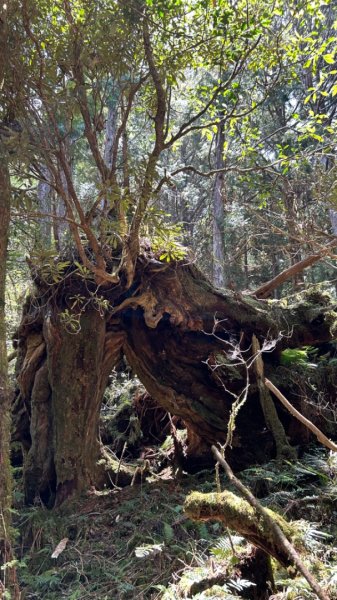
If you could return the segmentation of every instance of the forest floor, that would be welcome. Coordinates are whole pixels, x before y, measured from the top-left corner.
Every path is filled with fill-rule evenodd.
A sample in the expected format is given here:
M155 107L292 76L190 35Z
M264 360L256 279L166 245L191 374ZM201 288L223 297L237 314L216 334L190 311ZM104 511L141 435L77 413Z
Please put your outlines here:
M217 490L214 471L204 471L195 475L183 474L174 479L171 467L167 467L158 475L154 475L147 480L121 489L117 488L100 493L94 490L75 505L51 511L40 505L29 508L19 508L17 515L19 574L24 600L132 600L215 599L256 598L252 582L241 577L236 568L240 556L249 551L246 541L216 522L199 523L191 521L184 515L183 506L186 495L193 490L208 492ZM337 457L314 447L295 463L286 462L281 465L275 461L245 470L240 476L262 503L286 516L290 520L301 520L300 526L307 552L307 561L313 572L319 564L321 584L328 589L332 599L337 597ZM269 597L280 600L307 600L316 598L303 578L274 564L276 592ZM224 476L220 476L222 489L230 488Z

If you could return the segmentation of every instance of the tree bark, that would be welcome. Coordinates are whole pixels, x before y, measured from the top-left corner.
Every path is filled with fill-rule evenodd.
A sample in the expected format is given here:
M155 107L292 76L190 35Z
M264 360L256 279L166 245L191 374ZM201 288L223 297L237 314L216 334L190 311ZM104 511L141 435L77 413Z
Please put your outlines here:
M289 459L297 459L297 454L296 449L290 446L283 426L278 416L273 400L265 383L264 372L264 364L262 358L261 347L255 335L252 335L252 351L255 356L253 364L259 393L261 406L267 427L272 432L276 447L276 457L278 460Z
M215 286L220 288L225 286L225 260L224 237L224 183L225 173L218 173L215 178L213 194L213 237L212 241L213 253L213 282ZM216 140L216 169L222 169L224 166L223 154L224 144L224 125L222 121L218 126Z
M301 228L299 216L299 210L298 206L299 200L296 193L288 182L285 183L284 202L286 214L287 228L289 236L289 241L290 261L292 266L298 264L302 259L302 244L296 241L299 238L301 238ZM303 271L295 271L292 279L292 283L294 292L297 292L304 281Z
M43 174L46 178L46 181L39 181L37 189L37 194L39 210L43 213L50 215L52 211L52 189L48 182L48 178L50 177L49 172L47 167L42 165L41 170ZM41 218L40 225L40 231L41 243L44 248L51 248L52 221L50 216L45 216Z
M9 226L10 220L10 202L11 192L6 150L1 146L0 153L0 565L3 566L13 560L11 529L12 481L10 458L11 403L11 398L8 377L7 346L6 342L7 338L5 311L6 267ZM15 567L5 567L0 573L0 593L6 590L12 594L14 600L18 599L20 595L16 579Z
M133 287L127 293L121 284L100 291L111 306L103 318L89 299L81 317L79 333L68 333L61 321L65 306L71 306L75 293L89 296L98 291L93 281L85 281L70 269L65 281L51 289L35 274L38 295L27 304L18 335L18 376L19 394L15 404L17 436L29 451L25 463L25 487L27 501L32 502L37 494L51 504L55 493L57 502L92 485L101 484L105 476L97 466L100 450L98 439L98 425L100 406L108 376L122 350L131 366L153 398L167 411L184 419L190 432L209 445L226 439L227 425L233 402L233 396L240 394L246 383L245 370L236 364L235 349L241 349L249 356L253 333L258 338L261 346L266 339L283 337L265 362L266 376L270 377L279 360L279 348L321 343L333 339L337 318L333 306L307 302L286 309L233 292L217 290L204 278L195 266L176 263L165 265L144 257L138 260ZM231 455L232 464L237 468L272 456L273 436L264 432L265 420L260 406L258 390L252 384L247 400L238 416Z
M89 310L81 316L77 333L69 333L60 320L60 310L46 317L43 325L41 319L32 320L33 307L28 302L27 310L19 331L19 356L18 394L14 407L16 417L14 439L20 439L26 449L24 465L24 486L26 503L31 504L38 497L48 506L61 503L67 498L95 485L103 485L106 478L104 465L98 466L98 461L103 458L99 436L99 422L100 406L111 370L120 357L123 334L107 330L107 321L95 310Z
M112 152L115 139L116 135L117 125L117 108L115 104L110 104L108 109L108 113L105 128L105 134L104 157L104 161L107 167L107 168L111 169L112 163Z
M10 386L8 378L7 339L5 305L6 279L8 243L10 220L11 198L11 190L8 157L8 150L0 136L0 567L0 596L6 598L8 594L14 600L20 600L20 590L17 582L15 565L10 564L14 557L12 547L11 513L12 499L12 475L10 459L11 404ZM8 40L9 34L8 17L11 13L11 3L3 3L0 7L0 92L2 91L9 69L9 49ZM7 103L2 96L2 116L8 107ZM14 96L15 85L11 91Z

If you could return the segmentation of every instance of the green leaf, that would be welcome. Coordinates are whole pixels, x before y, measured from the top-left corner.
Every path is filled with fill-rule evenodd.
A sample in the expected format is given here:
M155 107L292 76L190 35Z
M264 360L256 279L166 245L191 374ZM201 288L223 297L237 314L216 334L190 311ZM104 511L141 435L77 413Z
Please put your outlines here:
M330 53L331 54L327 54L323 55L323 59L324 59L326 63L330 64L334 64L335 61L334 56L334 55Z

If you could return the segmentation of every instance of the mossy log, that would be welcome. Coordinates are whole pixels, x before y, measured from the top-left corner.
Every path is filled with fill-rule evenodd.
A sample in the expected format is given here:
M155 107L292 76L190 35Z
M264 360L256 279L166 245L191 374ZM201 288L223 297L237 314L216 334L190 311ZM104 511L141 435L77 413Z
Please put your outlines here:
M193 492L186 498L184 509L187 516L193 520L200 521L221 521L230 529L237 532L254 545L273 557L286 567L290 565L289 557L280 546L269 525L246 500L229 491L225 491L221 493L207 493ZM293 538L296 529L282 517L270 509L266 509L271 518L275 521L289 540Z

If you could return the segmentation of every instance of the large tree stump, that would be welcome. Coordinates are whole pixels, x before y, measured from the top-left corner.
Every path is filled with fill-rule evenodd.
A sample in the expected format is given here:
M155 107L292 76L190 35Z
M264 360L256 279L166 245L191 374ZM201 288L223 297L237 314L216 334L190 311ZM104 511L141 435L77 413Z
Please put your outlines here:
M241 393L247 383L244 365L236 365L235 352L240 351L248 358L253 334L262 343L267 339L279 340L273 351L266 354L265 366L267 377L278 364L280 348L328 342L335 337L337 317L334 306L316 299L287 309L234 292L215 290L194 265L163 264L143 258L139 259L133 286L127 291L121 282L108 288L98 288L92 279L84 280L74 265L70 265L63 283L46 284L40 273L35 273L36 293L27 302L17 336L18 352L18 390L15 404L16 438L21 441L27 454L25 462L26 498L31 502L38 493L50 503L55 492L59 502L65 497L102 481L102 468L97 464L100 456L100 444L98 438L99 411L108 376L123 351L132 368L156 402L167 411L182 418L187 424L191 438L203 440L199 447L226 439L228 420L235 396ZM271 457L274 446L272 436L266 431L257 388L252 380L247 399L237 418L231 460L238 468ZM69 333L61 320L66 310L71 315L79 314L79 332ZM287 428L290 417L279 410ZM74 296L85 300L74 308Z

